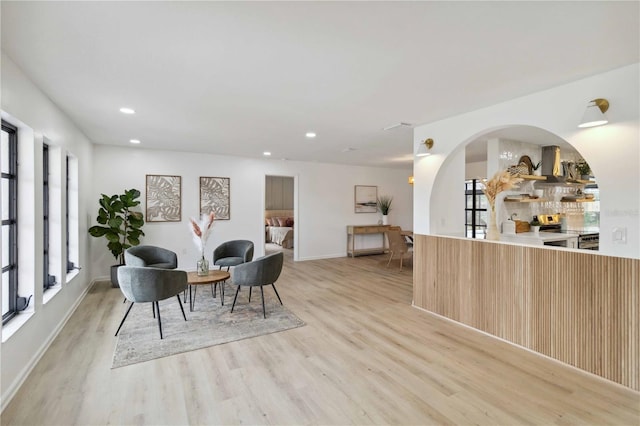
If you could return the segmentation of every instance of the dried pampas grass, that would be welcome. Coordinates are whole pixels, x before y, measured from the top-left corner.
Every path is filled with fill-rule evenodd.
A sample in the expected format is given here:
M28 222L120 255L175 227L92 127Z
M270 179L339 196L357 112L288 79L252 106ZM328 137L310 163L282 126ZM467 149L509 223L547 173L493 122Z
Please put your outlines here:
M490 180L482 179L481 182L484 187L484 193L491 206L492 210L495 210L495 201L496 197L499 193L515 187L524 180L513 175L507 170L497 172Z

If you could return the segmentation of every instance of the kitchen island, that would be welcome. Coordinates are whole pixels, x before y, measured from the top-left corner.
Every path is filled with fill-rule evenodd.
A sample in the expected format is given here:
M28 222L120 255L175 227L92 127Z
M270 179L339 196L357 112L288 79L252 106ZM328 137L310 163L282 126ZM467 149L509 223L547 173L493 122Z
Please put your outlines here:
M457 237L414 234L414 272L413 305L417 307L471 327L639 391L640 387L640 335L638 278L640 274L640 260L603 255L596 251L568 249L545 246L543 239L568 237L569 233L523 233L509 236L527 241L517 244L506 242L503 233L499 242Z

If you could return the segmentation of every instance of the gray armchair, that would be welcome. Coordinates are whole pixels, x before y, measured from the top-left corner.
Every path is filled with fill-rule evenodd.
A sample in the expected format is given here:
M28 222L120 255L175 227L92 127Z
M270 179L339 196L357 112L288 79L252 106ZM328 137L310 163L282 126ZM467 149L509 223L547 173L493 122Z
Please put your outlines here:
M251 299L251 290L253 286L259 286L261 291L263 312L263 317L266 318L265 302L264 299L263 286L268 285L272 286L281 305L283 305L274 283L279 277L281 273L283 265L283 252L278 252L262 257L251 262L241 264L235 267L233 278L233 284L237 285L237 288L232 307L231 312L233 312L239 291L242 286L249 286L249 303Z
M152 267L122 266L118 269L118 279L120 284L120 288L126 299L130 300L131 304L127 310L115 334L117 336L134 303L140 303L151 302L153 307L154 316L157 311L158 324L161 338L163 338L159 304L158 302L171 297L176 296L185 321L187 321L179 294L187 289L187 272L178 270L170 270Z
M231 266L236 266L244 263L249 262L253 259L254 247L253 242L246 240L231 240L223 243L214 250L213 255L213 264L221 268L226 267L228 271Z
M166 269L173 269L177 268L177 255L172 251L159 247L148 245L141 245L128 248L125 252L125 264L128 266L151 267Z

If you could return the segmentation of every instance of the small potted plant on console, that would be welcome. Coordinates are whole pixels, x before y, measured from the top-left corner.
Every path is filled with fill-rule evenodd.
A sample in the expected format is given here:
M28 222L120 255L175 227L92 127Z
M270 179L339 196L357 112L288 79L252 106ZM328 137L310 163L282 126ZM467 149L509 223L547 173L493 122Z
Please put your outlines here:
M538 233L540 229L541 224L538 219L537 216L534 216L532 221L530 223L532 233L533 232Z

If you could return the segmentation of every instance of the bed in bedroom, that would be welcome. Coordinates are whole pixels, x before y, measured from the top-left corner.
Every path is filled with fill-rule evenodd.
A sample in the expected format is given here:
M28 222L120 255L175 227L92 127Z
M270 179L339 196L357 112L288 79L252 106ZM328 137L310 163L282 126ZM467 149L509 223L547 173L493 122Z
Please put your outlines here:
M265 211L266 242L276 244L281 246L284 248L293 248L294 226L293 215L293 211L272 210L272 211Z

